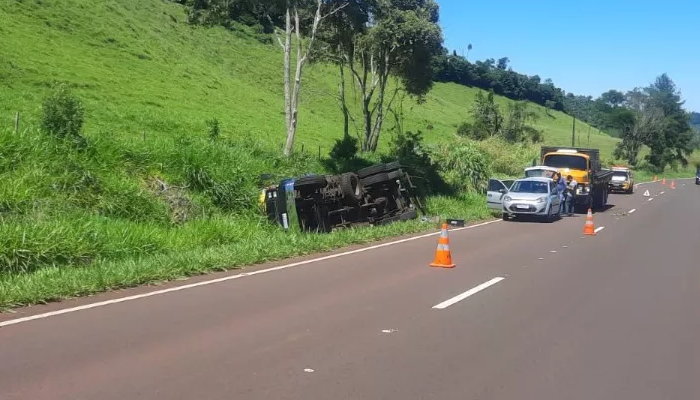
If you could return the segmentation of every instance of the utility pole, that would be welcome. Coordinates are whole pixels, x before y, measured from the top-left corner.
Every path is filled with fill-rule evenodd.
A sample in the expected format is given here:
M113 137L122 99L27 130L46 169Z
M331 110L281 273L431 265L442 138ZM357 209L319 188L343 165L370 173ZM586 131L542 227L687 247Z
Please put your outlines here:
M575 116L573 116L573 120L572 135L572 147L575 147L575 126L576 120Z

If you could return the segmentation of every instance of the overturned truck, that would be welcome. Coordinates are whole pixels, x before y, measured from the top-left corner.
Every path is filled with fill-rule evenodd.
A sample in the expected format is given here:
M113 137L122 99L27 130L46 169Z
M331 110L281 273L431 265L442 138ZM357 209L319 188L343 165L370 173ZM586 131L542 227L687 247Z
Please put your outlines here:
M419 197L409 175L403 170L397 161L384 164L378 164L353 172L336 175L311 175L282 180L279 184L270 186L263 190L265 212L270 220L282 226L287 230L313 232L330 232L335 228L359 224L379 225L397 221L416 219L419 211L424 211Z

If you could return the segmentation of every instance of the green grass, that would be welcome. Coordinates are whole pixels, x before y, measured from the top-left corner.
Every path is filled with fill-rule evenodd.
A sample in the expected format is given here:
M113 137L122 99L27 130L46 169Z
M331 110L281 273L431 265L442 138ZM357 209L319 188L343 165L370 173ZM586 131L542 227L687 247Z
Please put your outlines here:
M312 64L304 73L296 154L291 160L280 156L284 138L281 53L267 38L245 28L234 30L194 28L186 24L183 7L161 0L90 1L86 0L45 1L25 0L0 3L0 181L0 308L19 306L241 266L337 248L389 236L434 229L435 223L416 221L377 228L359 228L322 235L289 235L268 224L255 209L260 174L274 172L280 177L325 170L317 155L326 156L334 141L342 135L342 118L334 98L338 82L334 67ZM422 130L429 145L451 142L478 90L453 84L436 84L423 105L405 103L405 130ZM56 81L67 81L86 105L85 148L78 148L53 140L38 132L42 101ZM510 146L496 140L477 144L491 158L493 172L500 176L515 176L538 152L536 146ZM453 197L428 198L430 215L477 220L490 217L481 195L469 193ZM543 130L546 144L570 145L572 119L564 114L533 105L540 116L536 126ZM593 129L590 142L581 135L581 145L599 148L610 159L616 140ZM223 133L215 143L207 138L207 120L218 117ZM380 152L386 152L391 135L389 122L380 143ZM21 132L11 132L15 112L21 112ZM160 181L177 188L161 193ZM577 123L578 132L587 133L588 125ZM508 99L496 99L504 108Z

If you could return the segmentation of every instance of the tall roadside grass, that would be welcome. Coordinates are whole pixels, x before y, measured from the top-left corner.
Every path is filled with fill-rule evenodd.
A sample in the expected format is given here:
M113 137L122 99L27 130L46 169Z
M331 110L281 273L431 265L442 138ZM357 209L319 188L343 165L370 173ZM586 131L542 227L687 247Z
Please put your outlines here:
M274 173L273 180L309 173L325 173L326 160L319 160L317 155L298 155L289 159L280 156L278 151L254 140L190 137L161 138L151 142L122 140L118 138L89 136L79 143L58 139L34 130L27 130L17 135L8 131L0 135L0 218L0 307L5 308L56 300L118 288L161 281L333 249L352 244L364 243L385 237L435 229L434 217L478 220L490 217L478 192L430 197L426 203L431 218L386 226L340 230L329 235L289 234L270 224L258 209L257 201L263 174Z

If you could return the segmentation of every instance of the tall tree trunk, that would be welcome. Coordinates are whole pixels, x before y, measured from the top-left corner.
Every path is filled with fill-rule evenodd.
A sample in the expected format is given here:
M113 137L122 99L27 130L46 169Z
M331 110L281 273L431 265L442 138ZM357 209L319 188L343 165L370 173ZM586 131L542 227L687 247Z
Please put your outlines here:
M345 67L343 61L339 62L340 75L340 79L339 98L340 104L343 114L344 121L343 130L344 138L348 137L349 135L350 112L347 106L345 87Z
M300 20L297 6L294 6L294 17L296 40L296 66L293 86L290 104L290 120L288 124L285 150L284 154L288 156L292 151L297 128L298 106L302 72L306 59L306 54L303 54L303 44L300 29Z
M290 60L291 56L291 47L292 29L290 0L287 0L287 3L285 19L285 41L283 46L284 56L284 84L285 108L287 144L286 143L283 154L288 157L291 153L290 138L290 130L292 125L291 88L291 84L290 80L291 72L290 70L291 64ZM292 138L292 145L293 143L293 136Z

